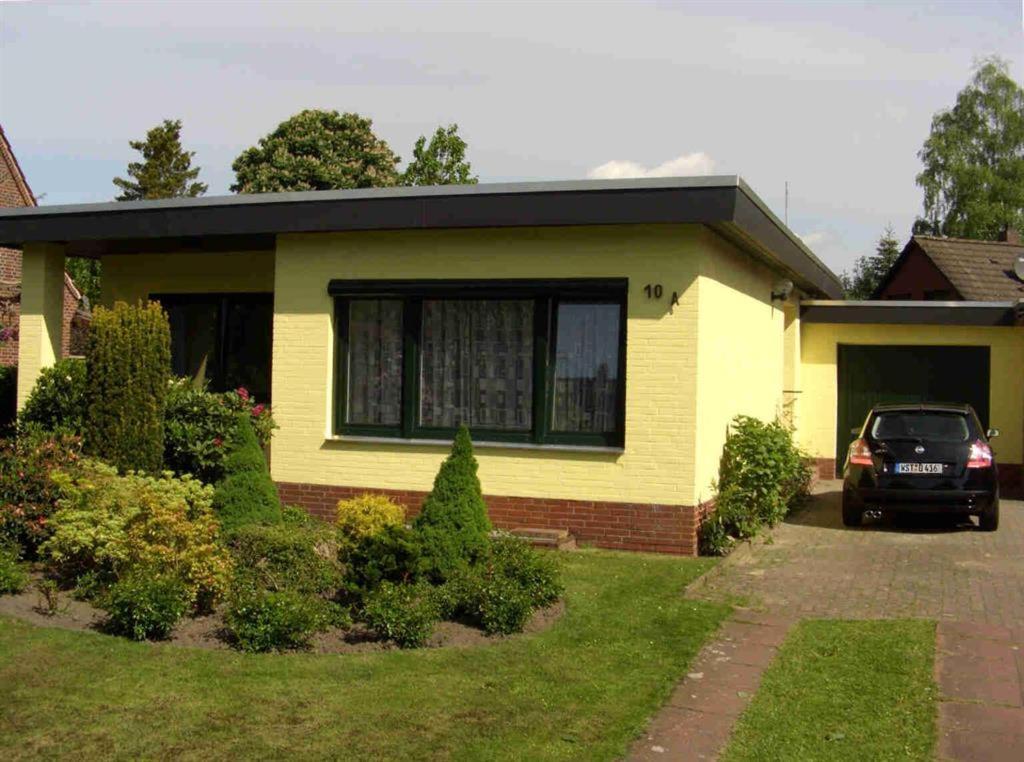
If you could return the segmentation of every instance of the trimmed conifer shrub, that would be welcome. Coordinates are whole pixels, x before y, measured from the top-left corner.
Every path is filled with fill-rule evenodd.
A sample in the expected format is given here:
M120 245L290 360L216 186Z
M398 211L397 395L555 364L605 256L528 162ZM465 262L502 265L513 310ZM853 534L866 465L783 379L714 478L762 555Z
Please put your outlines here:
M477 474L478 465L474 455L468 429L463 425L458 430L449 456L442 464L414 526L421 539L423 572L436 581L442 582L486 552L491 527Z
M167 316L159 304L152 302L133 306L120 302L111 309L97 307L93 312L87 348L87 362L85 447L88 452L124 471L131 470L159 473L163 464L165 403L170 374L170 334Z
M228 451L225 461L225 477L216 487L213 500L213 506L224 530L228 531L250 524L279 524L282 520L282 508L276 488L270 476L265 457L257 439L249 414L242 413L237 416L237 422L230 438L227 443Z

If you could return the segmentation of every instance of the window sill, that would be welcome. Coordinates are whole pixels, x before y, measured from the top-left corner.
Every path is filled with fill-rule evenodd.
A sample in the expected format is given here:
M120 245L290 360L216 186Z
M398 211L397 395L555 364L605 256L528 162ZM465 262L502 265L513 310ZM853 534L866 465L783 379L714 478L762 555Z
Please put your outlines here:
M473 449L492 449L538 451L619 454L625 453L623 447L582 445L546 444L515 442L494 442L473 440ZM452 440L386 437L355 435L333 435L325 438L325 444L338 443L362 443L387 444L407 446L450 447Z

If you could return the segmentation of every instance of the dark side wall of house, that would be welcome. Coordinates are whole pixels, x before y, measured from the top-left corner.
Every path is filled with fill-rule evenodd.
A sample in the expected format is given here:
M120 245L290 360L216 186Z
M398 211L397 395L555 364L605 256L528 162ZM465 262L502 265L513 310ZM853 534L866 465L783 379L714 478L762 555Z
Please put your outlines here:
M911 249L876 298L890 300L900 300L959 301L963 299L954 287L926 254L916 247Z

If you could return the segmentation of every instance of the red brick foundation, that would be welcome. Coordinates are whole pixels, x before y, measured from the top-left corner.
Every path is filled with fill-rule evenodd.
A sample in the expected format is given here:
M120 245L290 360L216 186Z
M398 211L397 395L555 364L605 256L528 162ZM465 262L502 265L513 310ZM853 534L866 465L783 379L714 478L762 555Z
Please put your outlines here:
M693 556L698 554L697 533L699 523L710 510L710 503L697 507L677 505L566 500L561 499L501 496L485 496L491 522L499 528L531 527L568 530L581 542L605 548L666 553ZM337 501L369 491L386 495L404 506L409 517L417 515L426 492L405 491L280 482L278 488L282 502L303 507L313 516L332 521Z

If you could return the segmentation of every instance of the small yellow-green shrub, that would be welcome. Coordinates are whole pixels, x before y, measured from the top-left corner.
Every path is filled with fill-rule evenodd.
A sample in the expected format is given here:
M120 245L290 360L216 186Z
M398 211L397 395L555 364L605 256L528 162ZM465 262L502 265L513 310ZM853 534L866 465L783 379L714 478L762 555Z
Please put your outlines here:
M224 593L230 580L231 557L219 541L219 526L211 508L212 489L191 477L176 478L169 474L153 477L132 473L120 477L112 467L96 461L85 461L74 475L56 473L54 478L62 493L58 510L52 518L53 534L40 549L40 555L58 576L70 582L86 576L109 584L137 569L157 570L163 575L179 578L185 585L191 603L205 608Z
M403 526L405 519L404 508L382 494L365 493L353 498L339 501L337 508L337 524L343 542L352 545L358 544L363 539L377 535L389 527Z

